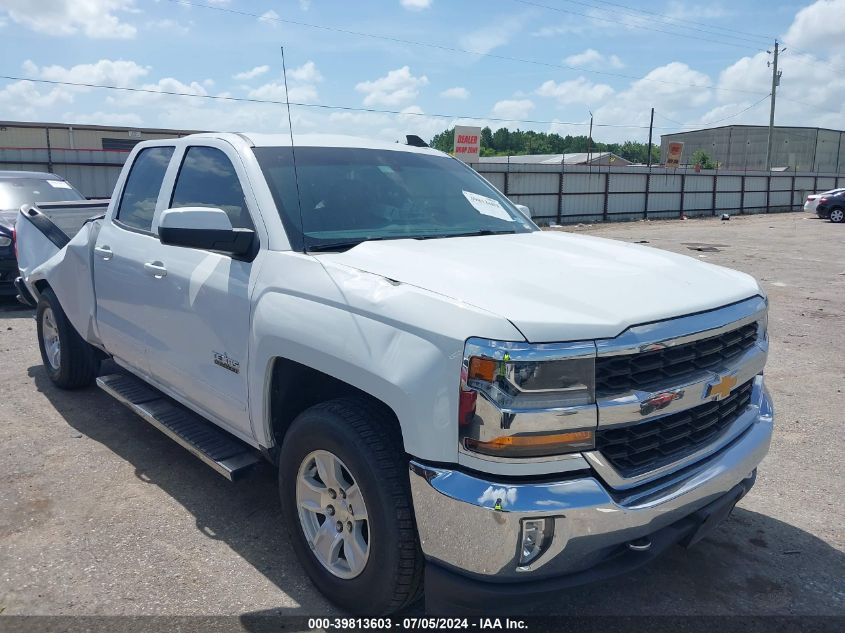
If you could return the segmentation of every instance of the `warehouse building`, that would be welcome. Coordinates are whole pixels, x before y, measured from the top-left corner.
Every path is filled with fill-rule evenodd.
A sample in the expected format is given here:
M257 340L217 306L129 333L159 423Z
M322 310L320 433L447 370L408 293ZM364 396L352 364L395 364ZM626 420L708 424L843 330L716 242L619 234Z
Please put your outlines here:
M118 126L83 125L54 123L0 121L0 170L24 170L52 172L64 177L89 198L109 197L123 165L131 149L141 141L185 136L195 132L188 130L130 128Z
M679 141L684 143L681 164L689 163L691 156L699 149L703 150L724 169L765 170L768 136L768 126L732 125L663 135L661 135L661 163L666 163L669 142ZM836 130L820 128L775 126L773 133L771 169L821 173L845 173L845 132Z

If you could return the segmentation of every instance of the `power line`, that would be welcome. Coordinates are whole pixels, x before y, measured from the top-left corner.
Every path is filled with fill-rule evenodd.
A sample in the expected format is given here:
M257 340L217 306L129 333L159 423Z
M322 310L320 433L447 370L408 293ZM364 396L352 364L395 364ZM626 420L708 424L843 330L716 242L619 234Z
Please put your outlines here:
M750 110L764 102L771 95L765 95L765 96L751 105L741 110L713 121L705 123L693 124L685 124L670 118L662 114L658 111L654 111L656 115L663 119L676 124L680 127L688 128L693 127L711 126L729 119L734 118Z
M657 12L637 8L605 0L594 0L602 4L624 9L661 18L668 23L683 23L700 26L704 26L708 28L751 37L760 40L771 41L775 36L757 34L705 23L671 16ZM566 2L577 4L586 4L589 6L596 6L574 0L563 0Z
M223 95L207 95L184 92L81 82L73 82L4 75L0 75L0 79L23 81L53 85L104 89L137 93L153 94L233 102L279 105L286 105L287 101ZM290 101L291 106L320 109L395 115L497 122L582 126L590 126L589 122L568 122L556 120L522 119L498 117L418 112L323 104ZM603 124L596 123L594 127L633 129L648 129L648 125ZM659 129L674 129L672 128L655 128Z
M365 32L277 17L270 17L222 6L204 4L187 0L168 0L173 3L275 22L345 34L429 48L454 53L466 54L500 60L600 75L639 81L644 81L690 88L761 95L762 92L734 88L730 89L718 87L712 84L697 84L677 82L620 73L590 69L581 67L497 54L489 52L485 53L462 48Z
M686 33L681 33L642 25L632 24L631 27L670 35L687 39L694 39L742 49L748 49L753 47L747 45L739 44L729 41L717 41L710 38L697 36ZM588 18L589 19L607 22L612 24L619 25L619 20L608 17L603 17L547 5L529 0L512 0L515 2L525 5ZM759 43L755 43L753 49L759 51L763 51ZM711 33L711 35L720 35L716 34ZM635 16L639 20L639 16Z

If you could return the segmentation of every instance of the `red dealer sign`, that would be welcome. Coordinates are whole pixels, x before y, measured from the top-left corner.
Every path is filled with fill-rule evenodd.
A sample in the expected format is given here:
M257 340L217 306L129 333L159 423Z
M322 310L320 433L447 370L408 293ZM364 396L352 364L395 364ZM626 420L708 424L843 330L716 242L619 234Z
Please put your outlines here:
M462 161L470 163L477 163L479 159L481 127L459 126L455 126L454 143L454 155Z

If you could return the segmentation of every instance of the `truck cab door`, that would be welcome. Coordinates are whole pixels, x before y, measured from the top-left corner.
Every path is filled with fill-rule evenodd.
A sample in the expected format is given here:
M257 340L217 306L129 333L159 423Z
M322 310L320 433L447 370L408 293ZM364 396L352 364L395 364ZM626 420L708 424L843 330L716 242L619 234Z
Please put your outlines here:
M151 248L160 243L152 231L153 219L167 168L175 149L172 145L143 148L135 157L112 212L106 216L94 246L93 265L97 313L97 325L100 337L106 348L118 361L144 376L148 370L146 359L148 320L147 307L157 289L153 278L143 269Z
M164 244L157 240L147 253L146 262L161 273L154 280L156 291L148 298L149 366L154 381L196 410L247 441L252 439L247 399L247 367L251 310L250 296L258 267L257 244L251 256L235 256L211 250ZM165 208L213 206L225 210L233 227L256 229L256 204L239 157L224 141L203 140L203 145L187 145L178 157L180 165Z

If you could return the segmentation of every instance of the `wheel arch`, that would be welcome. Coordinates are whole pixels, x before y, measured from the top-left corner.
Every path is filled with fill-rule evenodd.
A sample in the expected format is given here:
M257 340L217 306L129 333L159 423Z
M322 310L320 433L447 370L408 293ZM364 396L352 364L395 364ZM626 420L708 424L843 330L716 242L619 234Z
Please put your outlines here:
M305 410L319 403L340 398L351 397L363 399L384 410L402 438L402 428L395 410L384 401L350 383L288 358L277 356L270 359L265 388L265 437L269 444L268 448L271 458L275 461L286 434L295 418Z

